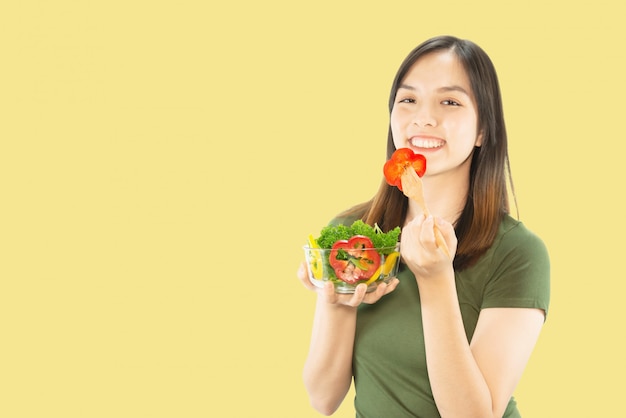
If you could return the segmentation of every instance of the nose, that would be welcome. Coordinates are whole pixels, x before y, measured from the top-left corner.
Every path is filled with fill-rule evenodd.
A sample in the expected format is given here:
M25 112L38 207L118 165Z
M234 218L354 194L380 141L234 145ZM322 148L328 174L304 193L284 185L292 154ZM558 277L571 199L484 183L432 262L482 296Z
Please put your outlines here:
M420 127L430 126L433 127L437 125L437 118L432 108L427 104L424 103L416 108L412 123Z

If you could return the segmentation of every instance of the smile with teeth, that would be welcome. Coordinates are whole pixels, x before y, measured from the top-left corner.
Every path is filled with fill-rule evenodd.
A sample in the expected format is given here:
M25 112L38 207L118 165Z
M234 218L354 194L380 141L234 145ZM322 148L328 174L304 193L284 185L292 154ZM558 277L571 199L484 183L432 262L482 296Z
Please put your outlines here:
M412 146L419 148L428 149L432 149L442 147L445 143L445 141L441 140L433 139L415 138L411 138L410 142Z

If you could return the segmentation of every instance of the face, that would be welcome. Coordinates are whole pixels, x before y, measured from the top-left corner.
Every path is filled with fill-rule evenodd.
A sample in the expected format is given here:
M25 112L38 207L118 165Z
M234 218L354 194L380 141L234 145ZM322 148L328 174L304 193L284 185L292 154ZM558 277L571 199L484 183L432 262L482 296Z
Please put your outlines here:
M428 54L418 59L413 65L402 82L397 92L391 114L391 130L396 148L408 147L427 158L426 176L445 174L468 176L473 148L481 145L481 136L477 131L477 110L469 79L462 65L454 53L449 51L442 51Z

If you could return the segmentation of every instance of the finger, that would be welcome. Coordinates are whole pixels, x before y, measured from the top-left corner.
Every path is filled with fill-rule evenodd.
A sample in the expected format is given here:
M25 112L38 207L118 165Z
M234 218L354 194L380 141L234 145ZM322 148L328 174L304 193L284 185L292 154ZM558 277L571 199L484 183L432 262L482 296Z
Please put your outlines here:
M400 281L395 277L388 281L390 282L384 282L380 284L384 286L378 286L383 288L380 289L380 297L384 296L394 291Z
M297 271L297 275L300 280L304 280L304 279L308 278L308 269L305 261L302 261L299 266Z
M403 233L405 229L411 229L414 231L419 231L421 227L422 229L423 222L428 218L422 215L417 215L419 216L415 216L412 220L407 223L403 229Z
M438 248L449 258L451 258L451 255L446 242L437 224L435 224L434 234L435 236L435 241Z
M374 296L375 301L377 301L385 295L388 288L388 284L384 282L381 282L377 287L373 293L373 298Z
M306 263L306 262L303 261L300 265L297 271L297 275L301 283L309 290L315 290L316 286L312 283L309 277L308 270Z
M423 221L422 226L420 233L420 241L423 247L428 250L432 251L436 249L435 228L434 217L430 216Z
M396 289L399 283L399 279L398 278L394 278L389 281L385 290L385 295L390 293Z
M412 252L414 252L416 246L421 247L420 238L420 233L424 219L425 218L421 216L417 216L410 221L402 230L402 235L401 233L400 240L401 244L400 249L401 253L405 258L411 255Z
M364 302L370 304L376 303L379 300L384 296L392 292L397 286L399 282L398 278L394 278L388 282L390 283L381 282L377 287L374 292L369 293L365 298Z
M437 228L440 232L440 234L445 241L451 255L455 253L456 249L457 240L454 228L451 224L440 218L436 218L436 224Z
M360 305L363 301L366 295L367 291L367 285L363 283L362 283L358 285L357 285L351 298L347 304L348 305L354 307L356 307Z
M455 237L454 227L448 222L441 218L436 218L435 220L437 228L441 231L442 234L446 239L447 240L451 238Z
M322 296L327 303L331 303L332 304L337 303L338 299L338 296L335 290L334 284L332 282L328 281L329 282L325 282L323 287L321 291Z

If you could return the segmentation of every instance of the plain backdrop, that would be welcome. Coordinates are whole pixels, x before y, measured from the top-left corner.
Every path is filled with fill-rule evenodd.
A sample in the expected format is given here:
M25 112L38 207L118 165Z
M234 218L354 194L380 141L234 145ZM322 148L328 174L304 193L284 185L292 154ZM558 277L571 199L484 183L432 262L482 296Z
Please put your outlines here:
M374 195L382 178L388 120L387 97L394 73L409 50L430 36L448 34L471 39L483 47L495 62L501 82L520 219L547 242L552 262L552 306L541 337L515 394L525 418L617 416L623 402L624 343L623 200L625 63L622 42L626 34L618 2L532 1L419 2L297 1L40 1L3 2L0 12L0 417L38 417L249 417L300 418L320 416L309 406L300 376L308 345L315 297L297 282L296 271L308 233L316 233L337 213ZM354 417L351 391L335 417Z

